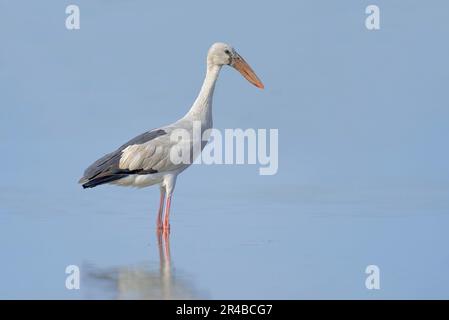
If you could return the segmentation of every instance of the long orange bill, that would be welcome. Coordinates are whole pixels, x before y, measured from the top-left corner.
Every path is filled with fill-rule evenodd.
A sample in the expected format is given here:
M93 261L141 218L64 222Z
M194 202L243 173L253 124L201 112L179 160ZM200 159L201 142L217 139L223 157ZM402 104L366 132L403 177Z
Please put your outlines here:
M264 87L263 83L260 80L252 69L246 61L239 55L237 55L234 59L232 66L233 67L237 70L251 83L257 87L263 89Z

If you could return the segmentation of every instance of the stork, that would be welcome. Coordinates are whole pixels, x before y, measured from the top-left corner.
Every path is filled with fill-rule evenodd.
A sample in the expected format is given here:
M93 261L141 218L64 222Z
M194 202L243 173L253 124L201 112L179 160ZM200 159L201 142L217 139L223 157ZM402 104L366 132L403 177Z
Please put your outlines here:
M85 188L91 188L104 184L113 184L123 186L129 186L141 188L157 184L160 186L160 199L157 217L157 229L169 232L170 226L169 221L170 209L177 176L192 163L179 163L171 161L170 152L171 148L176 144L170 137L175 130L182 129L192 133L194 122L201 122L201 137L205 130L212 129L212 101L215 85L222 67L228 65L236 69L251 83L262 90L264 86L250 66L236 51L232 46L224 43L214 43L208 51L206 76L198 96L185 116L171 124L150 130L132 139L114 151L103 156L87 168L79 182ZM201 151L206 144L196 139L194 135L190 134L191 139L187 142L192 150L199 146Z

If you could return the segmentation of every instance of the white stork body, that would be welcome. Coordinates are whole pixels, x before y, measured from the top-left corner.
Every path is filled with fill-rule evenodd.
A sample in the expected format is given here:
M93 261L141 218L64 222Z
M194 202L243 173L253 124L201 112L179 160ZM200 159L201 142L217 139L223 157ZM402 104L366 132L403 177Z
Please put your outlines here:
M106 155L95 162L87 169L80 181L85 189L108 183L122 186L145 187L156 184L160 184L161 196L158 217L158 229L169 230L169 216L171 200L178 174L185 170L192 163L173 163L170 158L170 150L176 143L170 137L174 130L182 129L190 133L190 141L182 141L188 144L194 155L193 150L203 149L205 145L201 139L205 130L212 128L212 100L216 81L223 65L230 65L237 69L246 79L258 87L263 88L262 84L250 67L243 59L231 46L221 43L215 43L209 50L207 60L207 72L199 94L188 113L182 118L172 124L151 130L131 140L112 153ZM193 123L201 123L201 136L198 140L193 133ZM164 209L164 202L166 203L164 223L162 223L162 216Z

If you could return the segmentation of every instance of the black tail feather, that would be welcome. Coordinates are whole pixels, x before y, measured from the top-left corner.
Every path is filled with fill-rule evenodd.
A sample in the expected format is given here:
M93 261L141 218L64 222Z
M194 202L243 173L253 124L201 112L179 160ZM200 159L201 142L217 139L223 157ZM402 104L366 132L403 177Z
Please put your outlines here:
M118 180L127 176L129 175L127 174L117 174L113 175L105 176L103 177L95 178L86 182L87 183L82 184L82 186L84 189L88 188L92 188L103 184Z

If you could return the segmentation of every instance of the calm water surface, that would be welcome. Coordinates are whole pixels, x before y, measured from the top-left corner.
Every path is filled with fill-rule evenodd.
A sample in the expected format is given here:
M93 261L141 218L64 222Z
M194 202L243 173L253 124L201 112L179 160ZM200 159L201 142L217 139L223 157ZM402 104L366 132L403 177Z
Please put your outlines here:
M44 193L31 197L10 191L2 194L1 202L17 208L1 214L2 234L1 248L2 262L2 286L0 292L2 298L79 298L100 299L256 298L447 298L448 278L443 274L449 260L447 249L449 209L446 205L447 190L433 190L429 195L422 189L411 195L399 190L361 192L353 190L349 192L298 188L298 194L283 197L281 201L267 195L278 191L255 186L247 198L243 196L250 186L235 186L231 189L221 188L222 194L207 191L187 190L180 183L172 219L172 231L169 238L158 237L155 228L157 190L114 192L114 187L107 187L102 191L74 191L72 195L57 192L48 199ZM75 292L65 289L65 267L72 263L81 267L81 289ZM365 267L371 264L379 265L381 272L381 291L370 291L365 288ZM82 201L74 200L75 193Z

